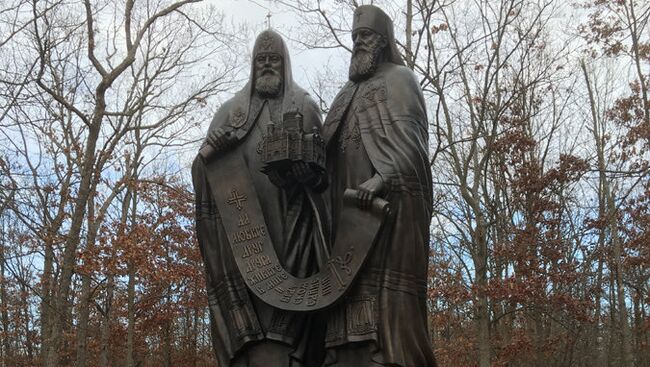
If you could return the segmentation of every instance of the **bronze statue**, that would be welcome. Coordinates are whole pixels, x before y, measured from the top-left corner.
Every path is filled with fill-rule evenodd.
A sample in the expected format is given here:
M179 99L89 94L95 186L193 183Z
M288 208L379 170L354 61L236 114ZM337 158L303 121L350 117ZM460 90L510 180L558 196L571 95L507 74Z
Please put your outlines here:
M426 285L431 197L431 179L427 155L428 134L424 100L414 74L404 66L397 51L390 18L375 6L361 6L354 12L353 35L354 47L348 82L336 98L321 132L320 110L306 92L292 81L289 56L282 38L272 30L263 31L255 42L250 82L219 109L211 123L206 141L191 167L196 195L197 235L205 265L214 351L221 366L334 366L357 367L386 365L407 367L436 366L427 332Z
M340 232L340 217L345 207L345 193L349 188L357 189L357 204L364 209L371 206L376 197L383 197L390 203L392 215L378 235L378 239L351 290L328 314L326 342L327 352L326 366L364 367L373 366L432 367L436 365L427 328L426 290L432 196L432 185L428 157L428 135L426 111L421 89L412 71L404 66L396 47L392 21L381 9L371 5L357 7L354 13L352 37L354 44L349 71L349 81L335 98L323 127L323 134L326 144L334 233Z
M324 143L319 134L321 123L320 111L307 92L293 82L288 51L280 35L269 29L259 35L255 43L249 83L231 99L223 104L210 124L206 141L191 169L196 196L196 225L198 241L205 264L213 345L219 366L321 366L324 344L324 324L319 314L289 311L279 307L287 303L301 310L319 306L317 300L301 290L307 286L301 283L319 270L330 256L328 246L328 221L320 194L327 186L324 162ZM319 287L322 280L316 276Z

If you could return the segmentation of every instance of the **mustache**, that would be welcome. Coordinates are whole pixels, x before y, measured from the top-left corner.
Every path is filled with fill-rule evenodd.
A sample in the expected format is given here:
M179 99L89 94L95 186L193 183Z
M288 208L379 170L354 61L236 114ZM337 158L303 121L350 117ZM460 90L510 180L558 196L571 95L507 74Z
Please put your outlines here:
M353 48L353 55L356 55L360 53L370 53L371 51L371 49L366 46L357 46Z
M272 75L279 76L279 73L275 70L271 68L265 68L260 70L260 75Z

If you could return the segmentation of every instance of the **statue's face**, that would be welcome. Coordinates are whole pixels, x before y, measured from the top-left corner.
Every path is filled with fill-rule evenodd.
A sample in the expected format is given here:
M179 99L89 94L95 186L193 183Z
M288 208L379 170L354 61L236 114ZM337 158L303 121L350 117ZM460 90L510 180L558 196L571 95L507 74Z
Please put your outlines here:
M356 30L352 33L353 47L353 52L349 70L349 78L353 81L359 81L367 78L373 75L379 63L381 54L387 43L384 37L378 33L368 28L361 28Z
M255 89L262 97L271 98L278 96L280 93L282 85L282 57L276 53L261 53L256 56L254 61L255 75Z

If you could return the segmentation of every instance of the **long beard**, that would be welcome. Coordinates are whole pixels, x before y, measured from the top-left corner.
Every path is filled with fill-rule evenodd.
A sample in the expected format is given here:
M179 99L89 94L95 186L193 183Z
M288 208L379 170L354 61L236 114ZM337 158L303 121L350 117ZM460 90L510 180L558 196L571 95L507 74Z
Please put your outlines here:
M275 74L268 74L257 77L255 83L255 90L261 97L266 98L272 98L277 97L280 93L282 86L282 78Z
M366 79L374 74L378 66L379 52L382 50L378 47L374 47L370 50L357 50L353 55L350 63L349 72L349 80L356 82Z

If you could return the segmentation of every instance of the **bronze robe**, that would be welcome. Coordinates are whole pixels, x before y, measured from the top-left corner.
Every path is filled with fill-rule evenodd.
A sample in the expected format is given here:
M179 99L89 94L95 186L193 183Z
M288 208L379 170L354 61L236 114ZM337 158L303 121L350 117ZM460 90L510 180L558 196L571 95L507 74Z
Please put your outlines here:
M327 143L328 165L333 224L336 225L342 204L343 192L346 188L356 188L377 173L383 178L387 188L386 198L391 204L393 216L379 235L381 239L371 253L353 287L342 303L333 309L328 320L326 345L329 349L327 365L336 361L334 348L351 342L373 342L372 358L376 363L413 367L435 366L427 325L426 286L429 245L429 227L431 216L431 177L428 158L428 140L427 121L423 96L413 73L405 67L385 62L370 79L358 83L348 82L336 98L323 128L323 134Z
M196 226L198 241L205 264L213 347L220 366L229 366L238 353L247 343L266 339L279 341L295 348L292 357L298 360L309 359L322 341L308 336L313 333L312 316L308 314L292 313L272 308L251 294L244 282L235 262L219 213L213 199L212 190L205 174L211 168L198 155L191 167L196 198ZM249 170L258 196L267 228L277 254L285 269L295 276L304 277L316 272L327 257L326 234L318 223L326 223L320 196L298 185L285 189L279 189L259 170L262 166L260 144L271 120L278 121L287 109L302 111L304 128L308 132L314 127L320 128L320 114L317 106L305 91L294 85L287 93L283 101L265 101L256 97L246 98L250 86L222 106L215 116L210 129L227 125L232 126L234 120L240 111L240 106L248 104L248 115L238 131L237 136L240 140L234 148L218 154L235 154L243 156L246 166L241 168Z

